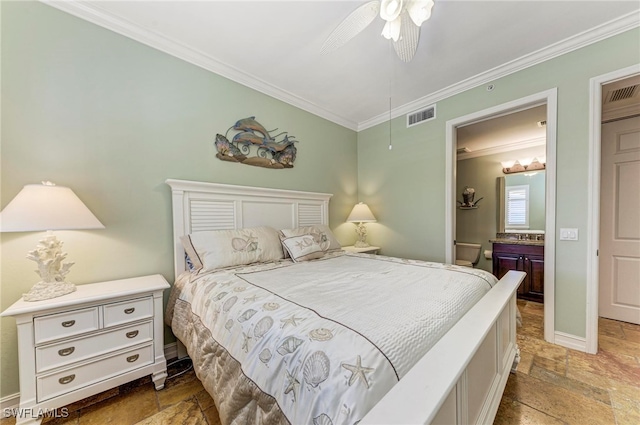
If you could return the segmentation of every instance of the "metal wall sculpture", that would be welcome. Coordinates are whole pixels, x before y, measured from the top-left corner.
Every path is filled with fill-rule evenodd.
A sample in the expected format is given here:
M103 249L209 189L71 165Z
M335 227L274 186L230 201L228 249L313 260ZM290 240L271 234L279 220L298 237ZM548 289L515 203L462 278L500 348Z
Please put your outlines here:
M297 153L295 136L291 136L286 132L281 132L272 137L270 133L278 129L269 131L252 117L248 117L240 120L227 130L225 135L217 134L215 144L217 151L216 157L222 160L275 169L292 168ZM238 131L230 142L227 136L231 130ZM253 146L257 147L254 156L250 156Z

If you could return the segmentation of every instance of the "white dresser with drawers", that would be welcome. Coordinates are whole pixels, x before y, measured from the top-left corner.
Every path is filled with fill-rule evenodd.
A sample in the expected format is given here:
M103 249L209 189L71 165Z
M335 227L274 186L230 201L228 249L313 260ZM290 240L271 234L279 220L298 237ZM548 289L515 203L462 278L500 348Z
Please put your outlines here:
M27 302L21 299L3 312L1 316L13 316L17 320L20 385L20 406L16 420L17 424L40 422L42 414L141 377L151 374L156 390L162 389L167 375L163 339L163 291L170 286L160 274L143 277L80 285L75 292L59 297L43 301Z

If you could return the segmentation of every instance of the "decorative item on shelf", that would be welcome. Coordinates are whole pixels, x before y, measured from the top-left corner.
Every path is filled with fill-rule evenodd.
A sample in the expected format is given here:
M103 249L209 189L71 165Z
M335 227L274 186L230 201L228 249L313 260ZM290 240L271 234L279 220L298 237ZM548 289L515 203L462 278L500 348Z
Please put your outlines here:
M481 198L474 202L475 193L475 189L465 186L463 193L462 192L463 201L457 201L460 209L478 209L478 203L484 198Z
M411 61L416 51L420 35L421 25L431 17L434 0L374 0L361 5L349 15L334 29L321 47L321 54L329 53L341 47L371 24L378 15L386 22L381 35L388 40L392 40L394 49L401 60L407 63Z
M40 240L35 250L29 252L26 258L36 262L41 281L35 284L28 293L23 295L24 301L38 301L58 297L75 291L75 285L64 280L74 262L63 263L67 255L62 250L62 244L52 232L54 230L104 229L102 224L75 194L71 189L48 182L42 182L42 184L30 184L25 186L0 214L0 232L16 232L47 231L45 238Z
M355 205L347 219L347 222L357 223L356 231L358 238L354 246L358 248L363 248L371 246L366 242L367 232L364 223L373 222L377 221L367 204L361 202Z
M298 151L294 145L297 141L294 136L289 136L286 131L273 136L269 133L278 129L267 131L253 116L236 121L234 126L230 127L225 135L217 134L215 144L217 151L216 157L222 160L275 169L292 168ZM231 130L240 131L229 141L227 137ZM257 146L256 156L249 157L252 146ZM276 139L283 135L281 141Z
M531 158L527 158L516 160L503 161L501 164L503 168L503 173L505 174L518 173L527 171L544 170L546 167L546 157L542 156L541 157Z

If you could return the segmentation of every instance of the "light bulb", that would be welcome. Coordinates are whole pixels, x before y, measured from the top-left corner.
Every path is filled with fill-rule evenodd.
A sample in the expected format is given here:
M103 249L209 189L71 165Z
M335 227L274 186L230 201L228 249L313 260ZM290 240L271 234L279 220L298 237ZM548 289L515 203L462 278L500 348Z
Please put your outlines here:
M515 163L515 161L511 160L509 161L505 161L501 162L502 167L508 169L512 167Z

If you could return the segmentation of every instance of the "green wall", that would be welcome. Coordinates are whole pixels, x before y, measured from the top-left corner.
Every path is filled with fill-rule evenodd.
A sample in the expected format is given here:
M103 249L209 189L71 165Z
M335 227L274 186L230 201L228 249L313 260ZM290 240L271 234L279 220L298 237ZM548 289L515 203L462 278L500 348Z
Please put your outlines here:
M497 215L498 200L497 183L497 178L505 176L502 170L501 162L516 158L536 156L544 147L537 147L494 154L457 161L456 199L462 202L462 193L465 186L473 187L475 191L475 200L483 198L478 204L478 208L468 210L456 209L456 240L460 242L473 243L478 243L482 245L482 253L477 267L492 272L492 260L484 258L484 250L492 250L492 245L488 239L494 239L498 230ZM544 177L542 183L542 203L538 199L537 204L542 208L534 208L542 223L542 227L534 227L540 230L544 229ZM522 174L512 174L507 177L521 178ZM530 195L535 194L534 190Z
M388 150L388 124L384 123L358 133L358 175L360 200L368 203L380 222L371 228L369 242L381 247L384 254L439 261L445 260L445 121L557 87L558 91L558 108L556 192L556 227L578 228L581 236L579 241L558 241L558 235L546 235L556 240L555 298L555 330L584 338L586 329L586 253L588 180L589 102L589 78L640 63L640 29L636 28L494 81L494 91L487 91L483 85L437 102L437 119L406 129L403 116L392 121L393 150Z
M2 209L26 184L49 180L72 188L107 228L103 230L76 232L58 232L70 260L76 262L68 277L75 284L160 273L173 282L172 234L170 188L163 182L168 178L334 193L330 206L330 222L341 242L351 245L355 238L352 225L342 224L357 200L357 133L127 38L37 2L1 2L2 93L1 164L1 205ZM298 137L298 154L294 169L274 170L219 161L212 141L218 132L224 133L238 119L253 115L268 128L276 127ZM24 257L43 235L35 233L1 233L0 309L5 310L36 282L35 264ZM2 318L0 341L0 398L18 392L18 361L14 318ZM174 339L167 330L165 344Z

